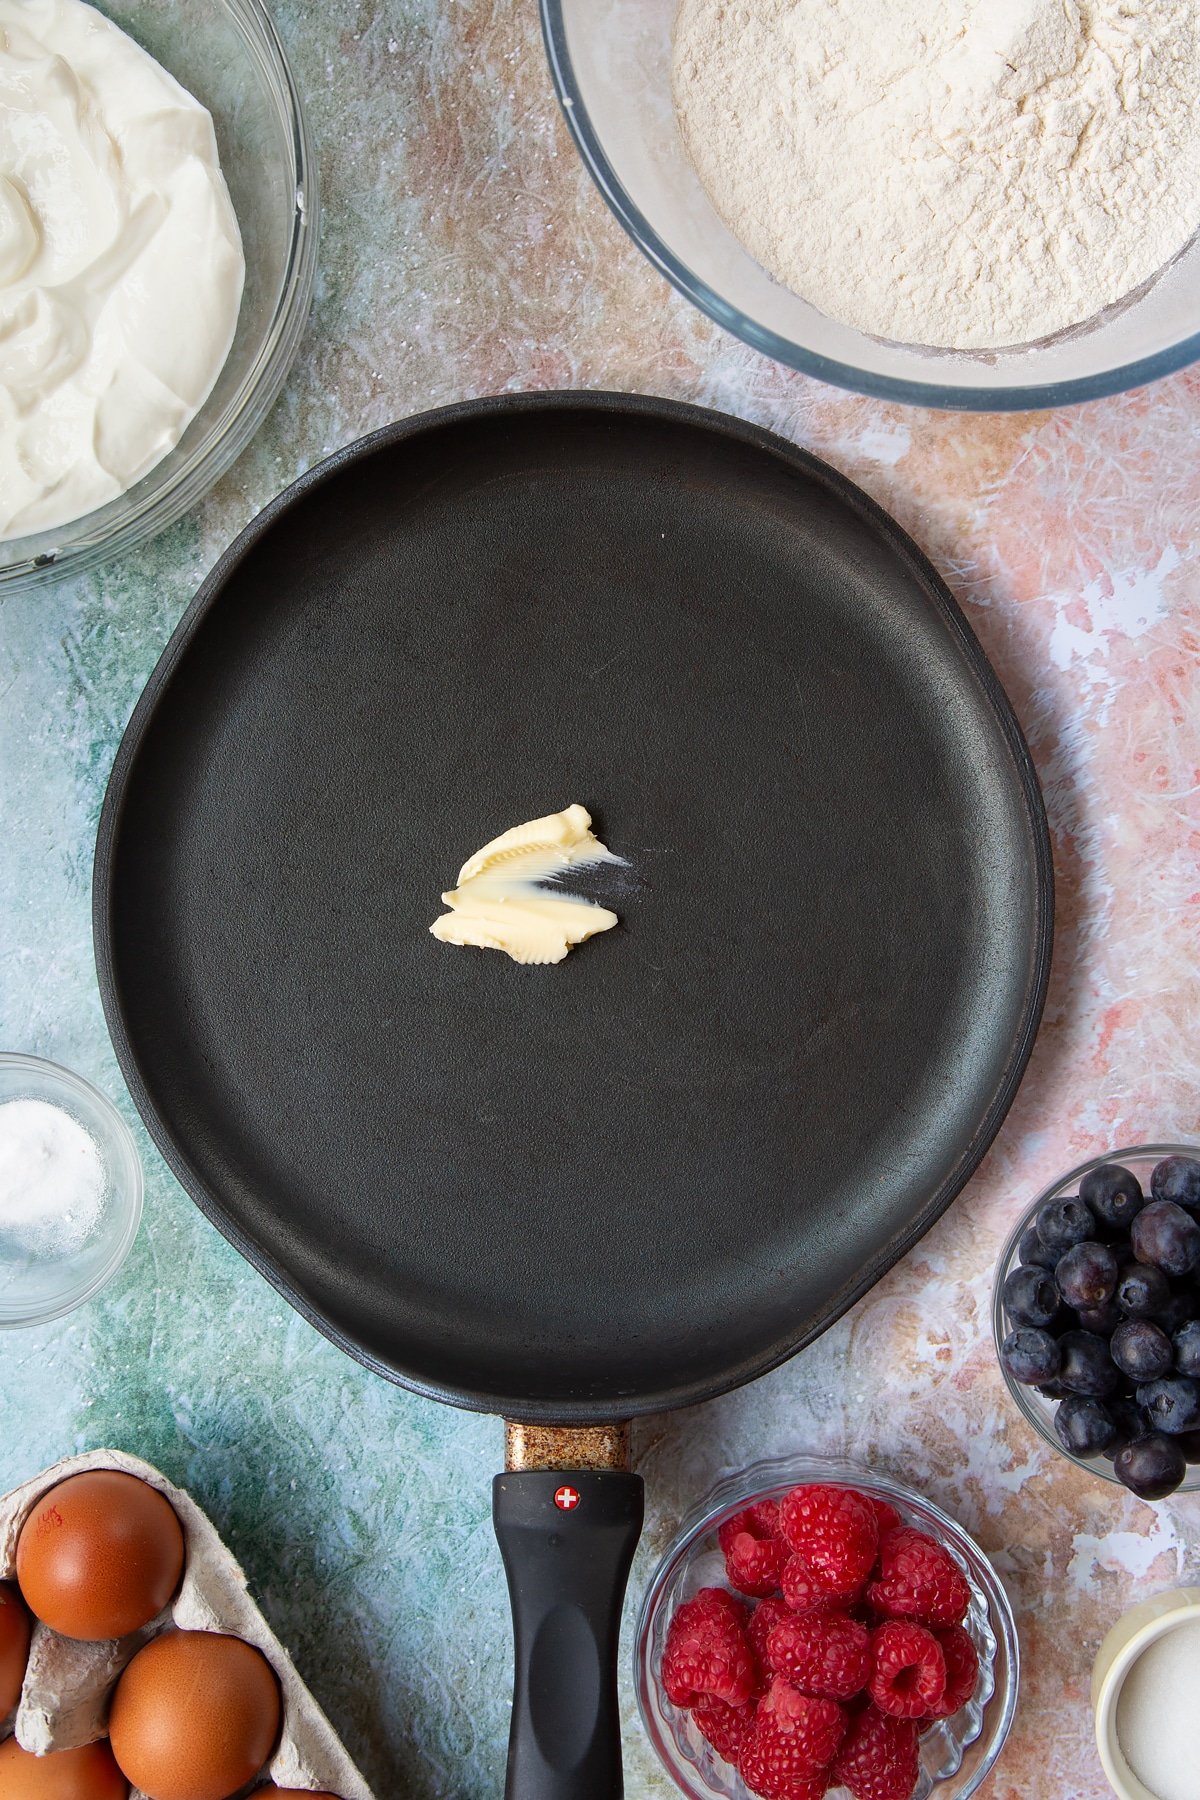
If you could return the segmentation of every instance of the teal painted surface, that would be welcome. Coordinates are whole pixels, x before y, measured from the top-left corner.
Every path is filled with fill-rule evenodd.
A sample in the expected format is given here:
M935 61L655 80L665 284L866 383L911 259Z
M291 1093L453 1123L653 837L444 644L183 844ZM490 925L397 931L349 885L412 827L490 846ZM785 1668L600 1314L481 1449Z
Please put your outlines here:
M1159 1586L1196 1568L1187 1520L1162 1509L1145 1555L1146 1510L1069 1474L1028 1436L1005 1403L986 1333L991 1261L1014 1213L1051 1172L1108 1143L1190 1132L1194 1075L1174 1064L1148 1078L1136 1043L1103 1038L1106 1095L1137 1079L1141 1113L1091 1105L1109 981L1086 927L1105 816L1130 797L1112 774L1089 763L1080 734L1137 670L1073 654L1070 637L1096 596L1162 577L1148 626L1176 636L1196 628L1200 392L1191 376L1063 418L954 419L885 407L809 383L736 345L674 298L626 242L578 166L550 94L532 0L282 0L277 17L313 117L326 217L316 313L284 396L252 449L198 512L158 542L89 580L0 602L0 1046L54 1057L99 1082L134 1123L147 1172L146 1221L130 1262L108 1292L69 1320L0 1339L0 1488L81 1447L115 1443L151 1460L197 1495L244 1563L265 1610L383 1800L478 1800L500 1793L508 1699L508 1624L489 1516L490 1481L503 1453L501 1426L420 1401L365 1374L300 1321L198 1215L135 1121L109 1047L93 973L89 911L92 844L107 774L125 721L177 618L225 543L288 481L329 451L389 419L477 393L536 386L634 387L723 407L779 429L846 468L911 528L950 578L1011 690L1048 783L1059 852L1063 930L1049 1022L1013 1117L969 1192L912 1257L814 1348L751 1391L636 1431L638 1462L649 1483L649 1525L630 1588L634 1602L678 1520L723 1469L797 1449L857 1454L932 1494L997 1553L1032 1646L1026 1715L992 1795L1102 1794L1083 1695L1091 1643L1161 1552ZM670 1791L641 1736L624 1679L630 1795L660 1800ZM1151 783L1161 809L1111 838L1117 872L1186 805ZM1137 939L1127 982L1164 993L1173 983ZM1096 614L1096 643L1127 628L1120 607ZM1036 1721L1054 1706L1054 1755L1049 1766ZM1045 1623L1049 1568L1057 1629Z

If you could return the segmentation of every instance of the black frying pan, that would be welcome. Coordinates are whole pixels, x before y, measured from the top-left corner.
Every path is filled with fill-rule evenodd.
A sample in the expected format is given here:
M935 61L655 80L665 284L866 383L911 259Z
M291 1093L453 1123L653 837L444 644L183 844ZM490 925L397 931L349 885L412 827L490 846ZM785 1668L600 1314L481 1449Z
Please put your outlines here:
M772 1368L824 1329L936 1220L979 1161L1012 1100L1041 1014L1051 942L1052 868L1036 776L1007 700L951 596L909 539L857 489L791 445L737 421L652 399L566 394L478 402L405 422L339 453L256 518L206 580L150 679L120 748L101 820L94 887L97 956L106 1015L133 1096L165 1158L208 1217L317 1327L371 1368L427 1395L517 1419L495 1509L516 1610L518 1674L508 1792L525 1800L606 1800L621 1789L613 1669L621 1594L641 1516L641 1483L626 1469L620 1420L713 1395ZM500 829L579 800L629 867L606 892L622 923L548 970L438 944L427 931L460 861Z

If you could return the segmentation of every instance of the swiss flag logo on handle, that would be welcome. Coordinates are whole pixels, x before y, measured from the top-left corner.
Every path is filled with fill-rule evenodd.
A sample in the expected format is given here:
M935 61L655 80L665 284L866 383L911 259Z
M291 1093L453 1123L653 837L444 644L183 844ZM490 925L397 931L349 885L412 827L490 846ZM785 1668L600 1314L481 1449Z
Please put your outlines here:
M562 1510L568 1512L572 1511L580 1505L581 1496L576 1489L569 1485L563 1485L558 1488L554 1495L555 1506Z

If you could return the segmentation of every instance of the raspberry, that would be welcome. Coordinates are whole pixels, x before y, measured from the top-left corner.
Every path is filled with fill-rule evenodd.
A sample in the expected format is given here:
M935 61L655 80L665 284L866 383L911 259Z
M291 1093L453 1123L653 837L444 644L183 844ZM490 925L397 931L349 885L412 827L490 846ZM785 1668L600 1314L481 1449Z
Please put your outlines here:
M691 1716L700 1732L725 1761L736 1764L753 1725L756 1709L753 1699L736 1708L710 1694L697 1701L691 1710Z
M918 1731L915 1722L888 1716L870 1705L851 1719L845 1739L830 1772L832 1781L844 1785L857 1800L909 1800L917 1783L919 1771Z
M775 1676L759 1705L755 1728L761 1738L785 1741L795 1765L806 1764L811 1773L826 1767L835 1755L845 1731L846 1716L841 1708L830 1699L805 1695L780 1676Z
M893 1716L909 1719L927 1718L942 1702L946 1690L947 1672L943 1650L931 1632L919 1624L905 1620L890 1620L878 1627L870 1639L874 1665L869 1684L870 1696L879 1710Z
M792 1770L784 1763L779 1762L752 1737L744 1750L738 1765L744 1784L751 1793L767 1800L823 1800L828 1790L827 1772L805 1773Z
M714 1586L701 1589L688 1604L694 1608L696 1616L709 1615L720 1618L727 1617L743 1627L746 1623L748 1610L744 1602L722 1588Z
M807 1484L792 1489L780 1503L780 1529L789 1544L828 1591L844 1598L853 1598L865 1582L874 1562L879 1540L879 1524L869 1500L853 1491L826 1484Z
M767 1800L823 1800L828 1790L827 1772L806 1773L790 1770L786 1764L775 1761L770 1752L762 1750L752 1738L743 1753L738 1766L744 1783L750 1792Z
M878 1526L880 1543L887 1533L900 1527L902 1522L899 1514L891 1504L878 1498L868 1497L870 1505L875 1513Z
M671 1620L662 1662L662 1684L670 1701L685 1708L708 1694L737 1707L749 1700L755 1689L757 1673L755 1658L745 1631L745 1609L723 1589L704 1589L692 1600L680 1607Z
M783 1567L789 1555L789 1548L777 1534L778 1508L777 1502L767 1501L734 1516L719 1528L718 1539L725 1558L727 1576L732 1585L743 1593L757 1598L777 1592Z
M948 1551L921 1532L903 1526L887 1535L880 1549L878 1577L871 1583L867 1593L871 1605L878 1614L891 1618L914 1618L928 1626L945 1627L961 1623L970 1605L970 1589L964 1574Z
M783 1597L787 1604L794 1612L803 1613L839 1604L839 1599L849 1598L832 1593L823 1579L815 1574L802 1556L793 1553L784 1565L780 1581Z
M961 1626L956 1625L933 1632L943 1653L946 1669L946 1686L942 1701L929 1709L925 1717L932 1720L949 1718L973 1697L977 1685L979 1665L975 1643Z
M785 1618L769 1632L768 1655L771 1668L804 1692L837 1700L852 1698L866 1687L873 1671L869 1632L864 1625L841 1612L819 1612Z
M785 1602L776 1598L765 1598L754 1608L746 1629L750 1641L760 1665L765 1670L769 1669L768 1640L771 1631L780 1621L794 1616Z
M836 1753L846 1728L846 1716L832 1700L803 1695L783 1679L776 1676L762 1701L738 1763L745 1785L767 1800L820 1800L828 1785L824 1771Z
M739 1525L738 1529L750 1530L755 1536L761 1539L780 1536L779 1515L779 1502L772 1499L757 1502L737 1516L737 1520L749 1521ZM727 1530L736 1522L731 1520L721 1527L721 1533ZM725 1547L722 1539L721 1548Z

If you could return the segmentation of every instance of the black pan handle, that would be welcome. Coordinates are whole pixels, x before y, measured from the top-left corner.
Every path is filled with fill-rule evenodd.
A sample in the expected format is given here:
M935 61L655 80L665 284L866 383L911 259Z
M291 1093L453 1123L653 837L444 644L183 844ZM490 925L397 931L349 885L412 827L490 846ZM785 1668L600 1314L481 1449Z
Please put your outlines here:
M616 1668L622 1604L630 1565L643 1523L644 1493L642 1478L622 1470L536 1470L496 1476L493 1493L494 1525L508 1579L514 1627L515 1675L506 1800L621 1800L623 1785Z

